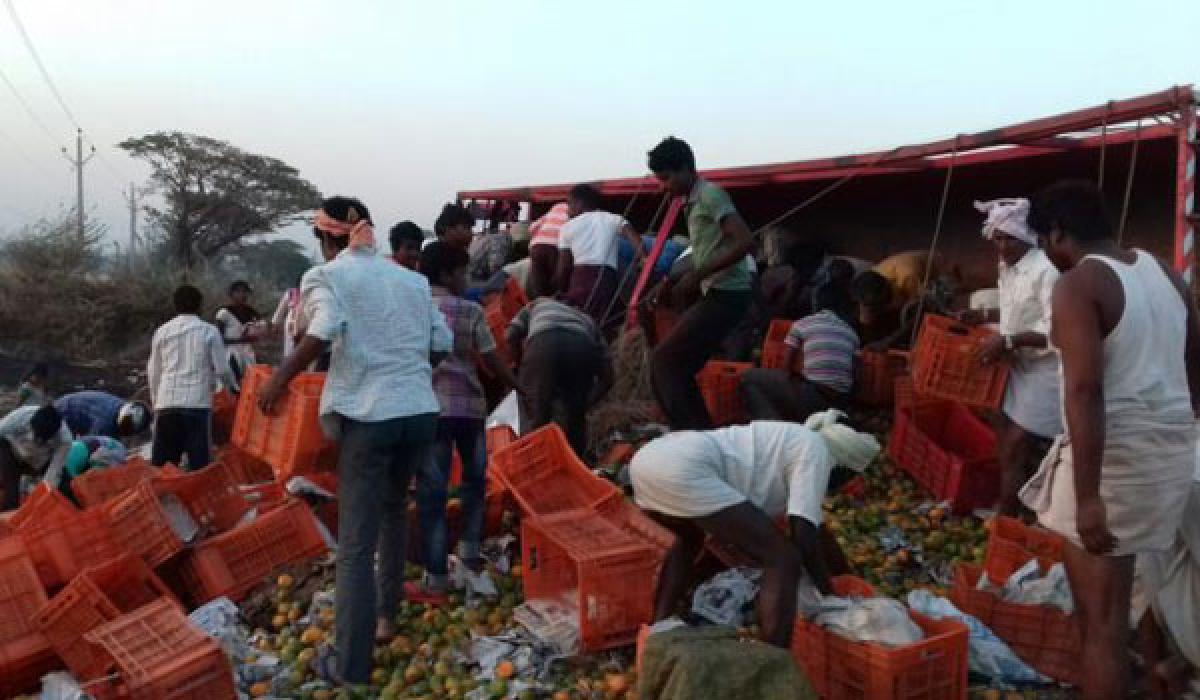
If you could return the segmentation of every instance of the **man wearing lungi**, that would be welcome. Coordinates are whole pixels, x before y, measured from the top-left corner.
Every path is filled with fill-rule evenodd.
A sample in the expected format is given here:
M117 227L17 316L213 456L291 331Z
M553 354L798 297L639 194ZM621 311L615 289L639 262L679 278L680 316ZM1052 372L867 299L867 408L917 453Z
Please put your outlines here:
M1005 357L1011 362L1011 369L1000 416L997 457L1002 473L1002 485L997 510L1001 515L1017 515L1020 505L1018 491L1031 475L1030 460L1036 444L1040 443L1044 452L1046 442L1062 433L1059 354L1048 346L1052 291L1060 273L1037 246L1037 238L1027 223L1030 204L1028 199L1014 198L975 203L976 208L987 215L981 234L995 247L999 262L998 278L999 310L988 313L988 317L975 319L999 323L999 334L992 337L979 351L980 362L988 364Z
M1090 182L1070 181L1053 184L1033 198L1029 219L1051 260L1063 273L1053 292L1051 342L1060 350L1066 432L1055 443L1037 473L1022 490L1021 499L1037 514L1042 524L1067 538L1064 559L1081 630L1082 654L1088 665L1081 688L1085 700L1127 697L1129 670L1127 648L1135 556L1165 550L1174 543L1190 490L1195 456L1195 411L1200 392L1200 329L1196 312L1182 280L1163 263L1144 251L1122 248L1116 240L1101 192Z

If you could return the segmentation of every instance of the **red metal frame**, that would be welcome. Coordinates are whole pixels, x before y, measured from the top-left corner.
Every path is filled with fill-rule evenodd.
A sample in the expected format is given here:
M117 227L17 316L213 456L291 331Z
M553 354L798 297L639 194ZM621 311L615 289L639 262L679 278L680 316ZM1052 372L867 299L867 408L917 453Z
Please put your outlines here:
M646 262L641 269L636 285L632 293L627 320L628 327L634 327L637 322L637 308L654 267L662 251L679 214L683 208L684 202L684 197L673 197L664 215L661 227Z
M803 161L706 170L701 175L723 188L732 189L821 180L831 180L847 176L895 174L948 167L953 153L956 167L1016 159L1065 150L1105 147L1132 141L1175 138L1178 144L1175 216L1175 266L1191 280L1196 261L1194 242L1196 219L1194 207L1196 156L1196 98L1191 84L1084 109L957 137L882 151ZM458 200L501 200L545 203L562 201L573 183L539 186L461 191ZM661 186L653 177L607 179L594 183L604 196L619 197L656 190ZM652 265L679 212L674 206L664 219L655 248L648 262ZM1137 130L1121 127L1137 120L1156 117L1170 120ZM640 279L633 302L637 301L644 285ZM1104 128L1103 134L1081 132Z

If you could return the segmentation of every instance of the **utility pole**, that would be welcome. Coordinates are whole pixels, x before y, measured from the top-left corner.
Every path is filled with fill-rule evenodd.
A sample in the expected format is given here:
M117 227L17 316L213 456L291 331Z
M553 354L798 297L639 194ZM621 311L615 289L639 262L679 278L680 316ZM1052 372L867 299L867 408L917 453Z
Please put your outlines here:
M134 183L130 182L128 193L123 196L129 208L130 219L129 226L128 263L132 267L136 253L140 240L137 231L137 220L139 192Z
M81 242L84 238L85 220L83 184L83 166L95 156L95 149L93 145L86 159L83 154L82 130L77 128L76 148L75 157L71 157L65 147L62 149L63 155L72 165L75 169L76 173L77 201L77 234Z

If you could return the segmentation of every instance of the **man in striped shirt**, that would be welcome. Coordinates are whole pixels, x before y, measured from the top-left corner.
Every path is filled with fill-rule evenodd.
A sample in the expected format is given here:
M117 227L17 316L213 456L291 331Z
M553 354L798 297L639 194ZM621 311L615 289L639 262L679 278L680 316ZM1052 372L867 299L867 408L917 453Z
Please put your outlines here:
M560 229L570 218L566 201L554 205L546 214L534 221L530 228L529 260L531 265L526 293L531 299L541 296L553 296L557 290L555 278L558 264Z
M232 369L226 360L224 344L217 328L199 318L203 300L200 290L190 285L182 285L174 292L173 302L177 315L154 332L147 370L147 377L156 415L151 462L158 467L168 462L178 464L183 456L187 456L187 468L194 471L208 465L210 457L210 432L212 397L217 380L233 385Z
M848 403L854 381L854 358L861 342L852 327L844 320L849 314L849 302L840 288L822 287L815 294L817 312L794 323L785 341L787 348L783 369L756 369L748 371L742 377L740 389L750 420L777 420L804 421L814 413L831 408L842 408Z

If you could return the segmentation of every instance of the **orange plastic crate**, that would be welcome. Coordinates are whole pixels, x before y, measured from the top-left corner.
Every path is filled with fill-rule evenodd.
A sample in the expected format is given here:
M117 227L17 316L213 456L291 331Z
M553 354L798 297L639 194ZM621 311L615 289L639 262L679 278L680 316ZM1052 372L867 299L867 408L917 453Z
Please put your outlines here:
M1003 362L983 367L975 356L981 344L995 334L985 329L967 326L947 317L930 314L925 317L913 356L913 379L916 392L933 397L954 400L975 408L996 409L1002 402L1009 369Z
M1058 534L1037 526L1027 526L1015 518L1000 516L991 521L984 566L991 580L1001 585L1013 573L1032 559L1037 558L1043 572L1062 560L1066 541Z
M527 296L517 280L510 277L506 282L505 286L499 294L487 301L491 304L497 304L510 318L514 316L529 303Z
M745 422L745 412L740 395L739 386L742 374L753 367L750 363L715 361L709 361L696 377L702 395L713 425L719 427Z
M48 589L55 589L64 585L88 566L101 563L124 554L126 550L118 541L110 528L108 515L103 509L95 508L73 514L68 518L41 525L34 521L29 522L19 534L44 586Z
M593 474L574 453L559 425L550 424L497 451L493 456L490 472L510 493L524 515L546 515L564 511L590 508L607 499L620 496L617 488L609 482Z
M921 404L910 409L898 411L888 446L889 456L936 499L950 501L955 513L964 514L980 507L991 507L999 495L1000 471L995 459L996 439L994 431L962 405L948 400Z
M785 341L794 321L785 319L774 319L769 325L760 356L760 366L769 369L783 369L787 349Z
M507 425L497 425L487 429L486 434L486 448L489 455L517 440L517 436L513 429Z
M218 445L225 444L231 436L235 420L237 408L237 398L225 388L213 393L212 406L212 435L213 443Z
M10 537L0 541L0 694L6 697L37 687L41 673L53 666L55 658L48 642L35 623L35 616L48 601L33 564L20 537Z
M926 639L901 647L886 647L875 643L851 641L802 618L797 618L794 628L791 649L793 656L804 669L817 694L828 700L960 700L966 698L967 682L968 628L955 620L935 620L910 611L913 621L925 631ZM874 595L869 584L853 577L841 576L834 579L834 590L841 595Z
M232 445L227 445L217 454L216 461L223 463L226 467L230 476L237 485L250 485L273 481L275 477L274 472L270 466L259 458L253 456L236 446Z
M185 544L172 528L167 515L160 503L158 495L149 481L143 481L123 495L113 500L106 506L112 531L116 540L128 550L139 555L148 566L155 567L165 562L180 552Z
M675 534L644 514L637 506L624 498L616 498L603 501L595 506L594 512L621 530L661 551L664 555L675 543Z
M125 463L107 468L88 471L72 480L70 485L72 492L82 506L87 507L103 504L112 498L126 491L144 479L155 475L160 472L146 460L140 457L131 457Z
M878 351L864 350L859 353L859 359L855 381L855 398L858 402L873 406L887 406L893 403L897 378L906 375L908 367L908 354L895 351Z
M983 570L977 566L960 564L955 567L954 583L949 598L961 611L977 618L1008 644L1018 656L1040 672L1057 681L1077 685L1082 675L1080 631L1075 618L1052 606L1026 605L1004 601L992 593L975 589Z
M12 530L19 531L30 524L45 525L68 519L79 512L58 490L49 487L44 482L38 484L21 504L19 508L8 517L8 524Z
M179 498L198 525L206 531L224 532L239 522L250 506L242 494L227 465L222 462L215 462L200 470L186 473L176 476L161 476L151 479L156 494L170 493Z
M523 581L527 599L554 599L573 598L578 610L581 645L585 651L595 651L633 643L639 628L653 619L653 592L663 562L664 552L588 509L527 518L522 521L522 549Z
M495 351L500 360L510 366L514 363L508 346L506 332L509 325L515 316L515 312L510 314L498 303L494 302L485 306L485 319L496 343Z
M99 677L111 671L112 659L103 649L83 639L85 633L128 612L162 597L170 598L170 591L135 555L126 555L96 567L90 567L76 577L39 612L35 620L54 650L77 679L88 681Z
M277 479L284 481L294 475L330 470L336 467L336 445L324 436L318 419L320 399L325 379L324 373L301 373L292 379L284 396L270 416L259 411L257 403L259 392L271 374L271 368L261 365L255 365L249 368L244 378L231 442L253 456L261 459L271 466Z
M86 640L101 647L114 661L118 677L106 690L117 697L144 698L159 700L229 700L237 697L231 668L226 657L215 641L189 622L177 606L167 601L157 601L100 626L84 635Z
M289 500L282 505L261 515L253 521L199 543L169 567L166 576L177 586L175 590L199 605L222 595L238 601L282 565L317 556L326 550L326 544L307 505L303 501Z

